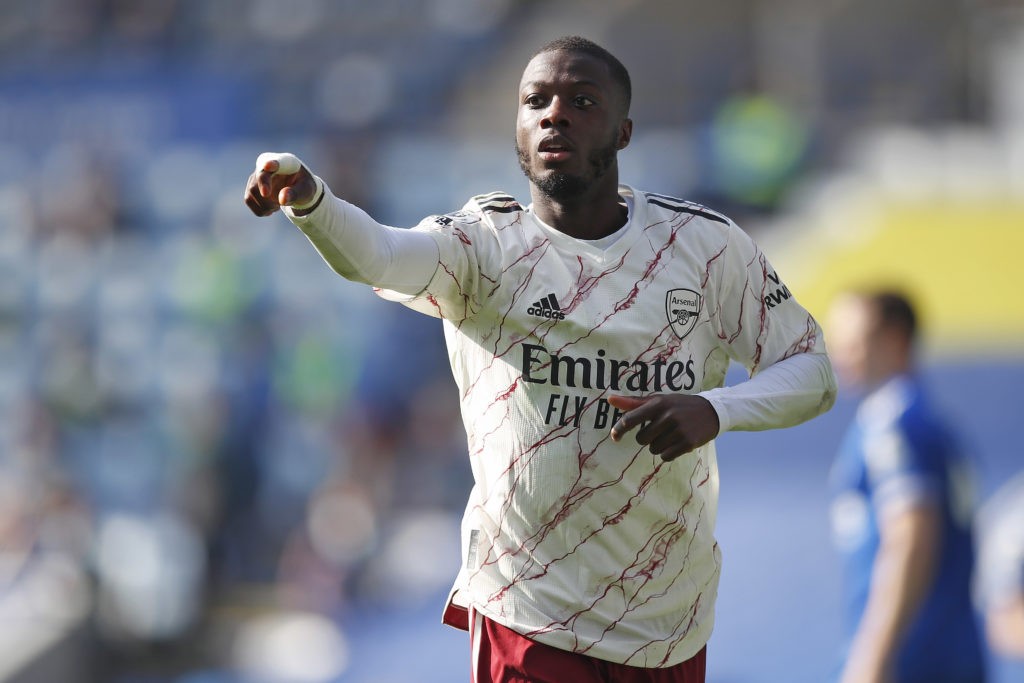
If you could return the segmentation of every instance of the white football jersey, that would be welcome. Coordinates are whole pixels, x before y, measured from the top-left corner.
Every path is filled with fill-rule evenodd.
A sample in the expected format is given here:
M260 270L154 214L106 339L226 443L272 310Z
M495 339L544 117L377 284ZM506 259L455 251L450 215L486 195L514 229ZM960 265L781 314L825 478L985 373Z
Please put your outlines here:
M475 197L456 213L427 218L415 229L430 232L440 249L440 264L426 290L415 297L380 291L381 295L443 319L451 366L458 386L475 484L463 520L463 564L452 599L539 642L620 663L646 667L669 667L695 655L710 637L721 556L713 534L718 496L718 473L713 442L668 464L636 443L632 433L616 444L609 435L618 414L606 400L612 394L643 396L667 392L696 393L722 386L730 359L754 372L793 354L822 348L818 324L795 300L751 239L727 218L695 204L622 186L619 191L631 208L629 221L611 244L574 239L545 225L510 197L499 193Z

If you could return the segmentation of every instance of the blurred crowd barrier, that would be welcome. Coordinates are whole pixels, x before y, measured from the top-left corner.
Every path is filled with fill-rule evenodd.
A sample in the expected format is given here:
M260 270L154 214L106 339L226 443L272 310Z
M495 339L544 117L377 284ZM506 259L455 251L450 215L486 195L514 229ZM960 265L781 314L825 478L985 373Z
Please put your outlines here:
M620 55L634 75L637 135L622 161L624 181L702 201L732 213L771 241L803 188L833 169L855 134L893 123L911 127L953 124L1004 133L1024 100L1012 66L1022 62L1020 11L1010 2L869 2L664 2L624 0L609 3L442 0L292 0L0 0L0 531L0 616L8 626L0 640L0 679L13 681L220 682L339 680L353 658L346 632L352 613L421 605L445 590L458 565L458 520L471 482L458 410L437 321L412 314L336 277L284 218L254 219L242 204L243 183L260 151L295 150L341 194L390 224L409 225L425 214L456 210L469 195L501 188L524 194L512 147L514 87L529 51L562 33L586 33ZM1020 179L1021 155L1006 161Z

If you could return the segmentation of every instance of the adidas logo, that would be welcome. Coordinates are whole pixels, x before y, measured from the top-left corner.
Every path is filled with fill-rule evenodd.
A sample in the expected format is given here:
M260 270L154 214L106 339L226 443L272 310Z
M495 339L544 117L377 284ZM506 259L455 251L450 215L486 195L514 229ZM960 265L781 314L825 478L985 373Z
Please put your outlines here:
M527 313L534 316L556 320L561 320L565 318L565 314L563 313L554 293L552 293L532 304Z

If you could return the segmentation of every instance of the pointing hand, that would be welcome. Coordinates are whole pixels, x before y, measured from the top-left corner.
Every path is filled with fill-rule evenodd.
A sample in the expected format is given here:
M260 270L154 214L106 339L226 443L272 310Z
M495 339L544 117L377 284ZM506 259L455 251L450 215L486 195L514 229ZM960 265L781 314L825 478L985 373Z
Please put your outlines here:
M245 204L256 216L268 216L275 212L282 206L292 206L298 208L305 208L316 199L319 184L310 172L295 155L288 153L267 153L259 154L254 172L249 176L244 195Z
M709 401L701 396L684 394L660 394L642 398L614 395L607 399L612 406L627 412L612 426L611 436L614 441L619 441L628 433L639 426L636 436L637 443L648 446L651 452L666 461L670 461L709 442L717 436L720 426L718 415Z

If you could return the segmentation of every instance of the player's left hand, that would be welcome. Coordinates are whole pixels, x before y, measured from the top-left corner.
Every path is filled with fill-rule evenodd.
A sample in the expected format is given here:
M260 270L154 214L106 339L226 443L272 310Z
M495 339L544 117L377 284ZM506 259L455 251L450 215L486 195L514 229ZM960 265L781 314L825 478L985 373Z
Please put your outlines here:
M709 442L717 436L720 426L718 415L709 401L701 396L682 394L661 394L642 398L614 395L608 398L609 403L614 407L627 412L611 427L611 439L619 441L634 428L640 427L636 434L636 439L639 444L648 446L651 452L666 461L670 461Z

